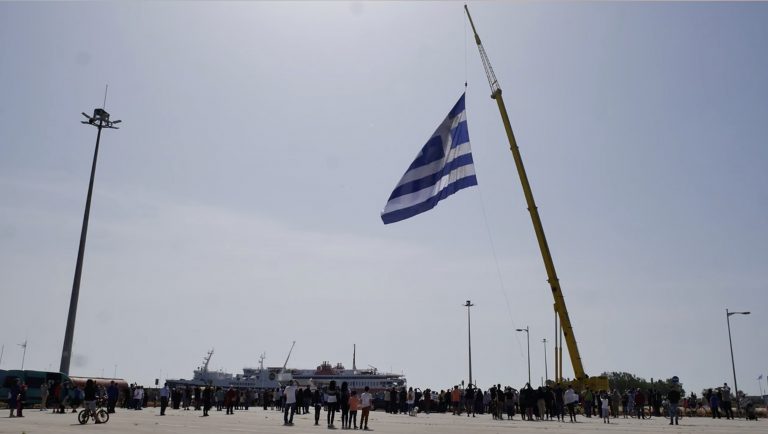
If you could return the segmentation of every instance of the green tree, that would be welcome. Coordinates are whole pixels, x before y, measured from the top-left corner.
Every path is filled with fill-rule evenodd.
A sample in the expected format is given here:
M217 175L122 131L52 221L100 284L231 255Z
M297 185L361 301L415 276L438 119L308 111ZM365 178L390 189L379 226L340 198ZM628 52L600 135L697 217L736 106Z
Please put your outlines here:
M663 380L657 380L652 383L643 378L627 372L605 372L601 374L607 377L612 390L616 389L623 393L630 389L639 389L646 391L650 389L654 389L664 395L670 390L673 384L672 379L670 378ZM684 395L685 393L682 387L682 383L678 383L682 394Z

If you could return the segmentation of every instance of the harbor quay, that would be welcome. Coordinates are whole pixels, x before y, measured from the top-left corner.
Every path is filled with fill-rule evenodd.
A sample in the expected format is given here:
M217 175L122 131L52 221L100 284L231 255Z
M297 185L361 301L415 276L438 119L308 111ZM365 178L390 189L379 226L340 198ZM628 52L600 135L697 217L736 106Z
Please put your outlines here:
M231 415L220 412L212 411L210 417L202 417L201 411L168 410L165 416L160 416L160 409L150 407L140 410L117 409L106 424L95 425L92 421L80 426L74 413L57 414L31 409L25 412L25 418L0 418L0 434L48 434L97 432L101 434L134 433L175 434L248 433L282 434L291 433L321 433L330 431L322 421L326 418L324 410L321 415L321 424L316 426L312 412L294 416L294 426L284 426L282 412L251 407L248 411L240 410ZM768 433L768 422L763 419L756 421L742 419L730 420L705 417L683 417L678 425L670 426L667 419L655 417L649 419L615 418L607 425L599 418L587 418L579 416L577 423L549 421L521 421L519 415L512 420L494 420L488 415L479 415L475 418L436 413L411 416L404 414L389 414L383 411L373 411L370 416L370 430L380 433L457 434L472 433L492 433L547 434L601 432L608 433L728 433Z

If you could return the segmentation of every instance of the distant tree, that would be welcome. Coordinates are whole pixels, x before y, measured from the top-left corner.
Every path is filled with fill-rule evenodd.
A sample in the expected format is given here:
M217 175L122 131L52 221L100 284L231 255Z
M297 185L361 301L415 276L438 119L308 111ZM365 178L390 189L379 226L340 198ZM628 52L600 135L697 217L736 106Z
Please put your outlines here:
M652 388L664 395L670 390L673 384L671 378L664 380L657 380L652 383L643 378L627 372L605 372L602 374L608 378L611 389L617 389L622 393L623 393L630 389L640 389L646 391ZM681 394L685 394L682 383L678 383L681 389Z

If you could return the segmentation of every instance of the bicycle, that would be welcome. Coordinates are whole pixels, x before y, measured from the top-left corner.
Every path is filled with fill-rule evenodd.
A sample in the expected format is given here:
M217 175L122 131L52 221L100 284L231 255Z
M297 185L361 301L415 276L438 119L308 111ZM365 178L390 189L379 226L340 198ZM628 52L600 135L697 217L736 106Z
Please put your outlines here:
M86 424L90 418L93 418L95 423L100 424L107 423L109 420L109 413L103 407L103 400L98 400L96 403L97 408L93 411L88 408L81 410L78 414L78 422L81 424Z

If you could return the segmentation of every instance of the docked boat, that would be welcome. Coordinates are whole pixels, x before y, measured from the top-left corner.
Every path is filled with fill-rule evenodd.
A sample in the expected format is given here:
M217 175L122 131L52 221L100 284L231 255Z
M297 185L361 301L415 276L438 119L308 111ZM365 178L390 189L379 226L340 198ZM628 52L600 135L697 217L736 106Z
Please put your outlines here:
M264 367L265 354L260 355L259 367L255 368L244 367L242 374L233 374L221 371L209 370L209 364L214 350L210 350L203 361L203 365L194 371L192 380L166 380L170 387L209 386L228 388L265 390L277 388L285 385L288 381L295 380L301 387L322 388L326 386L334 379L338 385L346 381L351 389L361 390L367 386L373 392L381 391L396 387L405 386L407 382L405 377L401 374L381 372L375 367L370 367L366 369L357 369L353 356L353 369L347 369L340 363L333 365L326 360L314 369L296 369L286 368L287 363L281 367Z

